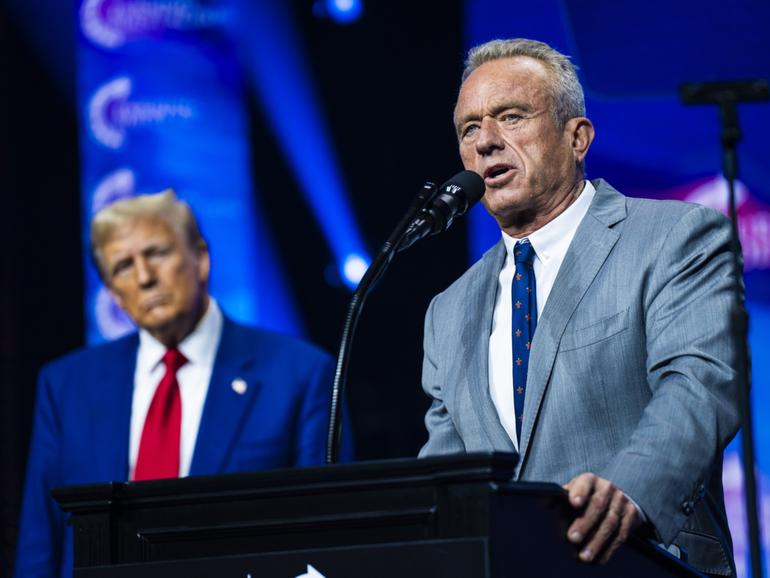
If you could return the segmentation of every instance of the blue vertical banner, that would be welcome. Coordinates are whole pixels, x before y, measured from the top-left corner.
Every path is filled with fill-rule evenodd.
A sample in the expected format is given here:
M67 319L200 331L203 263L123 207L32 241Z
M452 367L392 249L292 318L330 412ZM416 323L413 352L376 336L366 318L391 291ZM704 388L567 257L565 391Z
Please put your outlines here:
M139 193L157 192L170 187L194 209L212 256L211 291L227 314L240 321L298 335L302 330L276 257L265 218L260 209L251 172L246 94L241 66L226 28L239 17L233 6L220 2L129 0L82 0L78 6L78 98L80 126L84 258L86 262L87 339L91 344L119 336L134 329L106 292L88 255L88 225L94 213L111 202Z

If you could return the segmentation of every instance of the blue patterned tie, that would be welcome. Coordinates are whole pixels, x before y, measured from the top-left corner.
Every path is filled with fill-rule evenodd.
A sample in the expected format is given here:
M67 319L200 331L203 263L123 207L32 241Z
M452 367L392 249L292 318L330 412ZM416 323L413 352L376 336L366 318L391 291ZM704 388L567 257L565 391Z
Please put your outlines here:
M521 440L521 428L524 417L523 413L526 389L528 365L531 343L533 339L537 321L536 285L533 263L535 252L530 242L525 239L516 243L514 253L516 268L512 284L512 337L514 398L517 438L520 448Z

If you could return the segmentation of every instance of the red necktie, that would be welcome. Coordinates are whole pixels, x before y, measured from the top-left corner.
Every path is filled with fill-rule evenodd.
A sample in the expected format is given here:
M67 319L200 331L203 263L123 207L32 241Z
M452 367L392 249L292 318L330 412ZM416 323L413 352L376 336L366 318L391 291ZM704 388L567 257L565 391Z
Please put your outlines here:
M188 361L176 348L171 348L162 356L166 371L157 388L145 419L133 480L174 478L179 477L181 422L181 400L176 372Z

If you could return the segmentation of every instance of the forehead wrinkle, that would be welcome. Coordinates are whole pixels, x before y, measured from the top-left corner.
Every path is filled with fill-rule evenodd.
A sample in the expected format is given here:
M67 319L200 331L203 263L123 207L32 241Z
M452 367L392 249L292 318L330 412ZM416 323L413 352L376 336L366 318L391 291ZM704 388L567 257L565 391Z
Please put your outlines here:
M169 225L165 221L145 219L130 221L115 230L111 236L103 243L100 249L104 258L109 257L105 253L110 253L111 261L133 256L134 253L143 253L154 246L161 245L169 242L176 245L179 241L179 234ZM140 237L136 232L136 226L145 228ZM136 234L137 238L131 238Z
M496 59L482 64L463 82L455 109L455 125L459 126L469 120L478 119L485 116L479 112L485 109L497 109L496 113L508 107L512 108L517 107L528 112L537 109L539 104L546 108L551 107L551 92L549 84L549 73L542 63L532 58L524 56ZM472 110L458 118L457 113L461 104ZM472 88L472 96L468 98L468 92ZM488 101L500 100L490 105ZM472 106L467 106L470 99Z

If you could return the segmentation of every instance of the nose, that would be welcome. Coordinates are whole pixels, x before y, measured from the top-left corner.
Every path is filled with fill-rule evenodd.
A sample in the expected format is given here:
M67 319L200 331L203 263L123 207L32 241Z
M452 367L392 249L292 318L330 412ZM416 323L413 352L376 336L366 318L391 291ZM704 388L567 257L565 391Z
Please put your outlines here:
M154 269L145 257L138 257L135 262L135 267L137 282L141 288L148 288L153 286L156 281L156 277Z
M483 156L490 154L494 151L502 149L504 145L501 135L500 128L496 120L490 117L484 117L481 121L480 127L478 129L478 135L476 141L476 149L478 153Z

